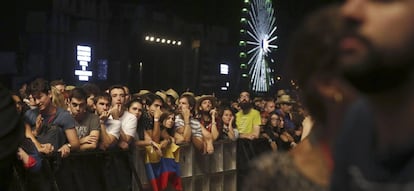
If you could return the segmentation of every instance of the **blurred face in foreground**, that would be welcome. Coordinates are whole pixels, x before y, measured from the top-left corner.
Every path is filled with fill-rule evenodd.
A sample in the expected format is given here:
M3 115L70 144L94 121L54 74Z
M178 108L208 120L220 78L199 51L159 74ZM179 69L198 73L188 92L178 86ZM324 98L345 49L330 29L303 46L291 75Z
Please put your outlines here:
M400 87L410 81L414 66L414 29L414 0L389 0L385 1L371 0L347 0L342 7L342 15L347 22L345 35L341 40L339 44L339 61L344 76L359 90L366 93L372 93L381 92Z

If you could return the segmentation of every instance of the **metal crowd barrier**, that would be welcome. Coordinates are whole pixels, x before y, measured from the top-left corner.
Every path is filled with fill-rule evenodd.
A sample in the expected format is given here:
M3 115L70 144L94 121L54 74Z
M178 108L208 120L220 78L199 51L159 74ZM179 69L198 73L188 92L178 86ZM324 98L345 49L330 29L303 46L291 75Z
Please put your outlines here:
M149 182L146 175L144 162L145 156L144 150L138 148L126 151L119 150L99 151L73 152L69 157L63 159L56 156L47 156L43 158L43 166L41 172L37 173L29 173L17 165L14 168L14 172L13 190L18 191L63 191L67 190L84 191L134 191L151 190ZM211 190L218 191L237 191L238 183L244 175L243 167L247 166L245 163L252 158L251 153L251 145L242 140L236 142L227 140L221 140L214 143L215 150L212 155L203 155L190 144L186 144L180 145L180 155L179 160L183 190L188 191L207 191ZM39 182L43 185L38 189L31 187L30 182L33 176L39 176L40 173L48 181Z

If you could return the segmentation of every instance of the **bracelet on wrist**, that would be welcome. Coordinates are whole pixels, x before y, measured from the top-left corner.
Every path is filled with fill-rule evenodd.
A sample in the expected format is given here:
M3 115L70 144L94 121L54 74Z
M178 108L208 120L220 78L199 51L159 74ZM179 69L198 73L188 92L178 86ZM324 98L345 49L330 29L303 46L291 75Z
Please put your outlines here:
M67 143L66 145L69 149L70 150L71 150L71 146L72 147L70 143Z
M159 118L154 118L154 122L158 122L159 120Z

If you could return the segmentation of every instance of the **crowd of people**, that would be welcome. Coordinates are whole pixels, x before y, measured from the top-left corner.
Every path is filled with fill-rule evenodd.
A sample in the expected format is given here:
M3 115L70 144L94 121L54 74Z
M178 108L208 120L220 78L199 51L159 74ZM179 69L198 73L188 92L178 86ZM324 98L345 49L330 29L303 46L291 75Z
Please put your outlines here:
M276 95L267 97L254 97L247 91L241 91L237 100L228 102L211 95L195 95L191 92L178 93L172 89L153 92L146 90L131 94L126 85L114 85L110 87L101 87L88 83L78 87L66 85L62 80L49 81L39 78L29 83L16 93L11 93L16 109L23 117L21 121L14 120L8 101L2 98L0 105L6 117L13 120L0 134L2 138L24 132L25 138L17 139L18 145L11 145L4 153L10 153L15 146L17 157L24 169L35 172L41 169L40 157L58 153L58 157L65 158L75 152L118 149L125 150L141 147L161 158L172 145L191 144L202 154L209 155L215 153L214 142L223 139L245 143L264 139L269 152L256 158L248 164L250 169L239 189L246 190L345 190L365 191L376 190L413 190L413 144L411 131L413 131L413 74L414 16L412 12L414 0L392 0L384 1L362 0L347 0L341 5L328 6L314 12L306 18L293 37L288 61L301 89L300 96L293 96L289 90L279 90ZM20 130L11 128L23 124ZM3 164L0 169L11 169ZM66 177L57 171L56 176ZM34 183L42 182L40 177ZM67 186L62 182L62 189Z
M288 94L289 90L280 90L275 97L256 97L252 99L249 91L242 91L237 99L229 102L211 95L196 95L192 92L187 91L180 94L172 89L153 92L146 90L142 90L136 93L130 93L128 87L124 85L113 85L109 87L101 87L91 82L78 86L67 85L63 80L48 81L42 78L38 78L23 86L20 90L11 93L17 109L22 116L25 126L25 145L32 145L31 149L19 148L18 154L25 168L34 171L39 170L40 160L42 155L46 156L58 153L58 157L65 158L74 152L118 149L127 150L134 148L149 148L160 156L165 153L164 149L173 144L192 144L200 153L208 155L214 153L214 142L218 140L232 140L243 139L247 140L264 139L268 142L268 148L274 151L287 151L296 146L302 137L302 122L305 118L303 110L298 102Z

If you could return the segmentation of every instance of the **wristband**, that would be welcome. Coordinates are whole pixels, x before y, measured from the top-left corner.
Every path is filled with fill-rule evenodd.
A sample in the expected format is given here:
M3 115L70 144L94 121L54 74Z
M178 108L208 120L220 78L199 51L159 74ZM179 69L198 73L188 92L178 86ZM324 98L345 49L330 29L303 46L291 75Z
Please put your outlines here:
M154 122L158 122L159 120L159 118L154 118Z
M28 162L24 164L24 166L27 170L28 169L36 165L37 161L36 160L33 156L29 155L28 160Z

